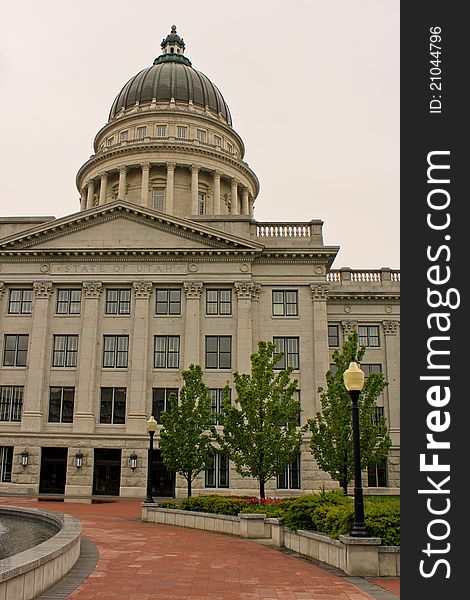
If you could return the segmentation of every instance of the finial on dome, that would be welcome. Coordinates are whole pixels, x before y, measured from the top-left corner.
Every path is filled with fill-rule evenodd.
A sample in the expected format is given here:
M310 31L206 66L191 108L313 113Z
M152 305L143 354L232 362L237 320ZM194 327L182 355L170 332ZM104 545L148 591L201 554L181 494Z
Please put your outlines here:
M171 28L171 34L176 34L177 32L177 30L176 25L172 25Z
M162 53L154 62L154 64L158 64L161 62L179 62L191 66L190 61L184 56L185 44L183 39L177 33L177 26L172 24L170 33L162 40L161 47Z

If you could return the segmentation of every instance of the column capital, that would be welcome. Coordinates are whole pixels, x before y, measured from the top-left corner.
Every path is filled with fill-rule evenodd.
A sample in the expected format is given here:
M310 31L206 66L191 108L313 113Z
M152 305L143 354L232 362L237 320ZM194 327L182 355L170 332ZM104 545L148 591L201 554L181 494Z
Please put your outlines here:
M102 282L94 281L85 281L82 283L86 299L87 298L95 298L95 299L99 298L102 292L103 287Z
M191 171L193 174L197 174L200 170L202 168L198 165L191 164Z
M343 331L345 335L349 335L357 331L357 321L342 321L341 323Z
M233 178L232 176L231 181L232 186L238 186L239 182L234 176Z
M250 282L235 282L234 284L238 300L245 299L258 299L260 294L261 286L260 284L254 282Z
M221 175L220 171L216 170L214 170L213 173L213 177L218 178L222 177L221 176Z
M199 281L188 281L183 283L184 292L187 299L199 299L202 293L203 283Z
M5 291L6 290L5 285L3 281L0 281L0 298L2 298Z
M99 174L101 179L107 179L108 177L108 173L107 171L103 171Z
M176 162L166 162L166 166L168 170L174 170L176 166Z
M142 169L150 169L151 164L149 163L151 162L142 162L140 165Z
M127 166L125 165L123 165L119 167L119 171L120 173L123 172L125 173L127 170Z
M142 281L133 282L134 293L136 298L149 298L153 290L153 286L152 282Z
M386 335L395 335L398 333L399 325L400 321L383 321L384 333Z
M326 301L328 296L328 284L324 283L310 283L312 301L316 302L317 301Z
M52 284L50 281L33 281L33 287L34 293L36 298L44 298L49 299L53 293Z

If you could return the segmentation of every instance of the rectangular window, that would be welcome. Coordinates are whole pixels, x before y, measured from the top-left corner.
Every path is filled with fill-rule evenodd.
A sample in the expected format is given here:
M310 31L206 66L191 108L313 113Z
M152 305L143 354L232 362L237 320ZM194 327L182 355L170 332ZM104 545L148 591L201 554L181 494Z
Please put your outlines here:
M136 132L136 136L138 140L143 140L146 136L147 129L144 125L144 127L137 127Z
M214 145L218 146L220 147L222 143L222 140L220 136L216 135L214 135Z
M154 353L154 368L179 368L180 336L155 336Z
M160 422L160 419L163 412L168 412L170 409L170 404L169 400L171 395L178 397L178 388L153 388L152 393L152 414L157 421Z
M218 415L224 414L224 408L223 404L224 398L224 390L225 389L221 388L208 389L211 400L211 411L213 415L213 425L220 425Z
M49 398L49 412L48 421L58 423L73 423L74 401L75 387L50 387Z
M301 400L300 391L301 390L297 389L294 391L293 398L298 401L300 406L297 418L297 426L301 427L301 411L302 413L301 406Z
M158 211L160 211L160 212L164 210L165 192L165 188L153 188L152 191L152 196L153 208Z
M337 325L328 325L328 341L329 347L339 347L339 326Z
M77 367L78 343L78 335L53 335L53 342L52 365L54 367Z
M196 139L201 142L205 142L206 140L206 132L203 130L197 129L196 132Z
M0 482L5 483L10 483L11 481L12 468L13 456L13 447L9 446L0 447Z
M374 408L374 412L372 415L372 421L374 425L378 425L382 417L384 417L384 407L382 406L375 406Z
M366 326L358 326L359 340L359 346L374 347L379 347L379 326L364 325Z
M206 336L205 365L207 369L231 369L231 344L232 340L231 336Z
M298 316L298 290L273 290L272 295L273 316Z
M360 363L360 367L364 372L366 380L370 373L381 373L382 371L382 365L380 364Z
M277 482L277 489L301 489L300 456L300 452L287 467L282 474L278 475Z
M108 146L112 146L114 143L114 136L113 136L109 138L108 137L107 144Z
M211 456L206 466L205 475L205 487L210 488L229 488L229 459L227 455L222 453L214 452Z
M273 341L276 347L276 353L282 353L283 355L276 365L275 369L284 369L287 367L291 367L296 370L299 369L300 362L299 349L299 337L274 337Z
M177 137L180 139L186 139L187 135L187 128L182 126L178 126L177 129Z
M233 148L232 144L228 143L227 144L227 150L231 153L233 152Z
M387 460L385 459L376 465L368 466L368 487L388 487L387 478Z
M120 137L121 142L123 141L127 141L129 138L129 133L126 129L126 131L121 132Z
M81 308L81 289L57 289L57 295L56 314L62 314L79 315Z
M121 336L113 336L105 335L103 338L103 368L128 368L128 354L129 338L127 335Z
M6 421L17 422L21 421L23 400L24 386L0 386L0 421Z
M126 400L126 388L111 388L103 387L101 390L100 417L100 423L109 424L125 424Z
M181 315L181 289L156 289L156 315Z
M232 315L232 293L231 289L206 289L206 315Z
M106 303L105 314L126 315L130 314L131 289L106 289Z
M29 335L9 335L5 334L4 339L4 347L3 366L18 367L25 367L27 362L27 355Z
M160 125L156 127L156 137L166 137L166 126L164 125Z
M198 213L199 215L203 215L205 214L206 200L206 194L201 192L199 193L198 194Z
M33 293L32 289L11 289L9 295L8 314L31 314L32 310L32 297Z

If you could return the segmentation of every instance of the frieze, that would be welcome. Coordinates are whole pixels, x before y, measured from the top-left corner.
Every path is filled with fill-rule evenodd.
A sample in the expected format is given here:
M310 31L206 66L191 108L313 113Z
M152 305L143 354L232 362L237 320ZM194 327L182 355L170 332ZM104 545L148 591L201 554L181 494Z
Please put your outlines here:
M261 289L261 285L253 282L237 282L233 285L235 285L236 294L238 299L258 299Z
M203 283L199 281L189 281L183 283L185 295L187 299L199 299L201 295L203 287Z
M51 263L51 274L147 274L183 274L187 273L188 268L186 263L163 262L157 263L146 262L138 263L121 262L117 263L106 263L65 263L59 264Z
M95 298L95 299L99 298L102 292L103 287L101 282L93 281L84 281L83 286L86 299L87 298Z
M399 325L399 321L383 321L383 323L384 331L385 335L396 335L398 332Z
M153 289L153 285L151 282L141 281L133 282L134 293L136 298L149 298L151 294Z
M44 298L49 299L53 291L52 287L52 283L49 281L33 281L33 287L34 293L36 298Z

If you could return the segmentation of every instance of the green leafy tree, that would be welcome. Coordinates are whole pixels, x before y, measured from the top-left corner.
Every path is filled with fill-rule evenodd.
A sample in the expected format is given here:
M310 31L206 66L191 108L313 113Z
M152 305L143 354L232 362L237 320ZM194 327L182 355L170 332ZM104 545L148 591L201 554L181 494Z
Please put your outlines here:
M213 450L212 442L215 431L209 393L207 388L203 381L203 372L200 366L191 364L188 370L182 372L184 384L180 392L179 403L175 394L171 395L169 400L170 410L161 414L161 421L163 428L160 434L160 447L163 461L168 469L175 471L186 479L188 497L191 496L193 480L205 467L210 455Z
M309 420L308 425L312 435L310 445L312 453L320 468L331 475L334 480L338 481L346 493L349 481L353 478L354 472L351 407L351 400L343 381L343 374L351 361L361 362L365 352L365 347L358 348L358 334L355 332L348 337L340 351L334 351L333 358L336 367L335 372L330 370L326 373L327 389L318 388L322 409L314 418ZM360 445L361 451L361 468L365 469L370 465L375 465L387 456L391 443L384 417L380 418L378 424L374 424L373 418L377 399L388 384L382 373L370 373L366 380L363 390L359 398Z
M265 499L265 485L267 481L281 473L300 450L302 439L302 431L297 427L300 410L300 402L293 397L298 383L291 379L292 368L274 370L282 355L275 353L275 344L259 341L258 352L251 355L251 374L234 373L234 383L236 394L235 402L231 401L229 389L226 385L224 396L224 413L219 416L224 428L223 435L219 435L217 439L222 450L227 453L234 464L238 474L243 477L252 477L258 480L260 497Z

